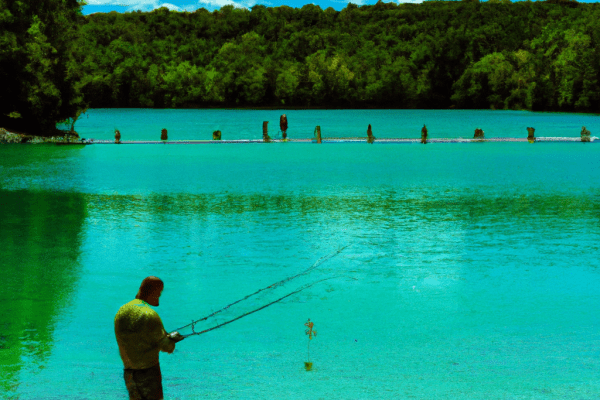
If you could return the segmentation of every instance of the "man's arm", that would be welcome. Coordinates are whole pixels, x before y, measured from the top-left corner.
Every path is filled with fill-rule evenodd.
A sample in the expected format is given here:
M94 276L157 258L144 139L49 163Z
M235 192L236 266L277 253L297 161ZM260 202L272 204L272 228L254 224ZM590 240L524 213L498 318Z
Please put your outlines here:
M175 347L175 341L171 339L165 330L160 318L157 313L156 316L152 321L149 332L153 342L156 343L160 351L166 352L170 354L174 351Z

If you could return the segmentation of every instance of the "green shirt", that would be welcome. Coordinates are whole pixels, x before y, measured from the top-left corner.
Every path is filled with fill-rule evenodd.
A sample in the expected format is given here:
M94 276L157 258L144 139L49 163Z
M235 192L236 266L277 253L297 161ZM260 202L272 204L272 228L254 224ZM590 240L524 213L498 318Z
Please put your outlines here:
M146 369L159 364L159 352L164 351L170 353L174 352L175 344L173 340L169 339L158 314L144 301L136 299L127 303L120 308L115 317L115 333L121 358L126 369Z

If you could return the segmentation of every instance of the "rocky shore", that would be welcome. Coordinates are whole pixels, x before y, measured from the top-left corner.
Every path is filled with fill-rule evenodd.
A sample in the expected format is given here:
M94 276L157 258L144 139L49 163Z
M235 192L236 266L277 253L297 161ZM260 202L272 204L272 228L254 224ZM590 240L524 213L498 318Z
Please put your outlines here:
M11 132L3 128L0 128L0 144L26 143L35 144L51 143L60 144L66 144L85 143L85 139L81 139L76 133L65 132L63 136L56 136L48 137L29 135L21 133Z

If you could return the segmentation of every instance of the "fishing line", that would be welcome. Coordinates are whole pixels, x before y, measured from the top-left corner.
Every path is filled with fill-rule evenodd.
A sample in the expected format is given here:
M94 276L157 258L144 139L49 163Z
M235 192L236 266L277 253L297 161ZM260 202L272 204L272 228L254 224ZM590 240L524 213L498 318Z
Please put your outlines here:
M358 279L354 278L343 276L337 276L333 277L326 278L304 285L280 298L251 311L244 313L237 317L222 323L210 328L197 332L194 329L195 323L190 324L185 326L191 326L192 333L184 335L180 335L184 338L195 335L199 335L216 329L259 311L267 307L277 303L286 298L302 291L309 288L318 283L325 281L344 277L348 279L357 280Z
M267 293L299 277L306 275L316 269L327 261L338 255L350 245L347 245L319 259L315 263L305 270L295 275L286 278L254 292L200 319L193 321L189 324L175 330L181 334L181 331L190 327L193 333L186 335L182 334L183 337L204 333L217 328L228 324L243 317L263 309L284 299L292 295L300 292L320 282L340 277L340 276L325 278L302 285L297 289L287 294L256 309L243 313L239 316L223 323L219 323L215 326L196 333L195 326L200 323L218 315L218 314L228 310L233 306L243 301L247 300L256 296L262 292L269 290Z

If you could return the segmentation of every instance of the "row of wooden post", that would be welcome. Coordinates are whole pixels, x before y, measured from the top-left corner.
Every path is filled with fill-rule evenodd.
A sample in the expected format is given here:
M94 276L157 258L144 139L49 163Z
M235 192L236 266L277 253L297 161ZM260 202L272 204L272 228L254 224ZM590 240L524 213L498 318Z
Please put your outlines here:
M285 114L284 114L280 116L280 130L282 134L282 140L287 140L287 135L288 123L287 118ZM265 142L269 142L272 140L271 139L268 134L268 125L269 121L263 121L263 141Z
M280 128L283 140L287 140L287 135L288 123L286 115L284 113L280 118ZM591 138L591 132L584 126L581 131L581 142L590 142ZM268 134L268 125L269 121L263 121L263 142L271 142L271 138ZM373 144L376 138L373 135L371 124L369 124L367 131L367 143ZM534 137L535 128L531 127L527 127L528 137L527 135L527 140L531 143L535 142L535 135ZM421 130L421 143L425 144L427 143L428 131L425 124ZM322 143L321 131L320 126L316 126L314 133L317 143ZM480 128L476 128L474 134L474 139L484 139L484 131ZM161 129L161 141L167 141L168 139L167 129ZM221 140L221 130L213 131L213 140ZM121 143L121 136L120 131L115 129L115 143Z
M161 141L165 142L166 141L168 140L168 134L167 129L164 129L164 127L161 131ZM115 129L115 143L119 144L120 142L121 144L121 134L119 130L117 129ZM214 135L213 133L213 137L214 139ZM219 134L220 136L220 131Z
M581 142L590 142L591 133L584 125L581 132ZM281 116L280 124L283 135L283 139L286 139L287 121L285 114ZM367 130L367 143L373 144L376 138L373 135L371 123L369 124ZM534 137L535 128L531 127L527 127L528 137L527 135L527 140L531 143L535 142L535 135ZM427 143L428 131L425 124L421 130L421 143L425 144ZM263 121L263 139L266 143L270 141L267 128L268 121ZM474 139L485 139L484 132L481 128L476 128L474 134ZM317 143L322 143L322 139L320 126L316 126L314 133ZM282 122L285 119L285 129Z

